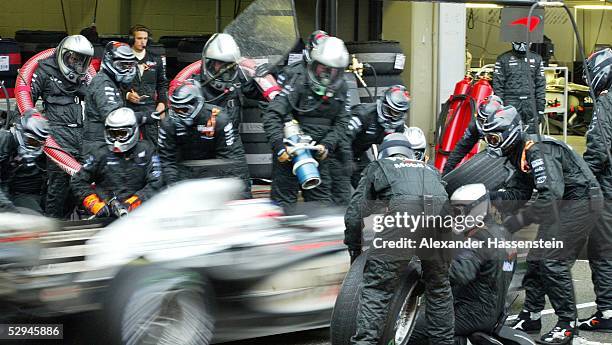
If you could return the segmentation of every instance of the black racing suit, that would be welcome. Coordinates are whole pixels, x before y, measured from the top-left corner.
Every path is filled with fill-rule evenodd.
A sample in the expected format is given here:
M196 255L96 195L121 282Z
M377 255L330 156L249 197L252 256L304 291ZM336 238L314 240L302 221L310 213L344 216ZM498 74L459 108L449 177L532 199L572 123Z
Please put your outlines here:
M473 148L478 142L482 136L480 131L477 126L475 118L472 120L466 129L462 138L455 146L453 150L449 156L447 161L443 169L443 175L450 173L463 159Z
M545 135L540 142L536 135L524 135L518 142L509 158L516 171L505 190L491 193L491 198L496 206L504 212L518 208L522 208L506 224L510 232L518 231L522 226L537 222L539 226L536 240L553 241L562 241L563 245L550 248L531 248L527 258L528 267L523 282L526 292L526 296L524 309L531 312L541 312L545 305L545 295L547 295L560 321L574 321L577 316L573 283L570 269L584 245L602 206L594 204L602 198L599 185L585 162L580 156L564 143ZM525 202L531 199L534 188L538 192L532 205L523 208Z
M81 156L83 129L83 117L81 101L84 99L85 85L72 83L65 78L61 72L54 56L40 61L37 69L33 75L31 85L32 102L36 102L39 98L43 98L44 114L49 120L49 133L57 142L60 148L79 160ZM72 209L73 203L70 199L70 191L69 186L70 176L49 159L47 166L48 170L48 184L46 202L46 215L57 218L64 218Z
M159 131L158 148L163 168L165 185L169 185L183 180L210 177L226 177L233 176L241 179L245 182L244 197L248 198L251 196L248 169L241 139L227 114L221 108L206 104L195 118L192 125L188 125L176 115L172 113L163 120ZM223 159L228 161L219 166L194 165L192 166L186 165L187 161L207 160L212 159Z
M351 178L351 185L356 188L361 177L361 173L370 162L366 152L373 145L381 144L386 135L394 133L403 133L405 129L404 123L396 128L385 129L378 121L377 103L362 103L351 108L351 119L348 126L348 134L351 142L352 150L353 170Z
M280 203L285 208L296 203L299 188L297 179L293 173L291 162L281 163L277 160L278 155L284 148L284 123L296 119L304 135L310 135L315 142L325 146L329 152L330 157L341 152L340 148L346 136L346 130L349 119L349 114L346 83L342 83L332 98L324 98L314 93L311 89L306 70L306 66L303 62L299 67L294 68L289 79L281 73L279 78L284 86L281 93L270 103L263 115L264 128L269 142L273 150L272 189L271 196L273 200ZM332 203L331 182L328 159L319 161L318 167L322 182L318 187L303 191L304 201L319 201L325 203Z
M594 112L587 135L587 148L583 157L598 180L601 186L604 198L604 206L601 217L597 222L591 233L588 244L588 256L592 274L592 278L595 289L597 307L599 311L612 310L612 165L607 155L612 145L612 93L608 91L600 94L596 101ZM603 129L605 136L601 134Z
M27 208L42 214L42 199L46 186L46 169L47 159L43 152L35 158L26 154L20 154L18 142L15 137L15 127L10 130L0 130L0 184L3 194L10 200L5 200L1 208L7 208L14 211L14 207L22 207Z
M107 202L114 197L121 202L135 195L143 202L152 197L161 188L161 167L159 158L153 145L146 141L140 141L130 150L124 153L113 153L106 147L100 147L94 153L87 156L81 170L74 175L71 180L75 196L82 202L88 196L94 193ZM95 189L92 189L91 183L95 183Z
M546 82L544 74L544 67L541 56L533 52L529 52L528 60L526 54L511 50L498 56L495 66L492 84L495 94L501 98L506 106L511 105L515 107L520 115L524 124L529 126L527 132L533 134L538 133L541 117L545 109L546 101L545 94ZM532 110L534 99L535 98L536 109L537 113L534 114ZM529 77L533 82L533 86L532 93L530 93L530 82Z
M451 264L449 276L453 292L455 320L455 335L457 344L460 337L467 337L476 332L491 333L505 310L505 299L510 284L515 263L516 250L499 249L489 245L488 240L510 240L510 235L488 217L487 226L475 228L468 232L468 238L474 241L482 241L483 245L481 248L468 248L460 249L456 254ZM412 335L408 344L429 344L425 330L427 323L421 312L416 321Z
M451 256L440 250L420 247L421 240L431 239L436 240L443 238L445 231L437 228L425 227L414 229L402 227L398 224L376 232L373 244L368 251L363 276L364 281L360 299L360 305L357 315L357 333L351 338L351 345L377 345L385 323L390 302L398 285L399 271L406 265L413 255L417 255L421 259L423 278L425 285L425 299L428 306L427 315L427 333L433 344L446 345L453 344L454 321L452 296L449 280L449 264ZM351 251L361 250L364 219L381 208L385 210L385 217L408 216L438 216L446 213L446 204L448 197L437 171L421 161L409 160L402 156L396 156L372 162L368 165L348 207L345 217L345 243ZM396 241L406 239L416 240L418 249L383 249L384 241Z
M131 89L138 93L139 96L149 96L141 99L140 103L136 104L128 101L126 102L127 106L137 112L149 114L153 113L156 109L157 104L164 103L167 107L168 99L168 81L166 77L165 64L161 57L146 50L143 59L138 61L138 72L131 85ZM159 121L153 119L147 124L141 126L140 129L144 139L148 140L155 145L157 144L157 138ZM144 67L141 75L140 71Z
M216 89L210 84L215 82L209 82L200 74L195 74L190 77L197 80L203 85L201 89L206 102L212 105L223 108L231 120L237 131L242 120L242 109L245 97L260 101L264 100L255 82L252 78L246 79L241 72L239 72L237 81L230 86L221 91Z
M113 76L102 68L99 73L93 78L91 83L88 88L88 92L85 98L86 105L85 110L85 118L83 140L86 154L96 151L101 145L105 143L105 121L107 116L113 111L126 106L126 98L127 90L114 81ZM138 125L156 123L155 119L151 117L151 113L146 108L135 113Z
M330 191L333 204L341 206L347 206L351 197L351 175L353 172L353 168L351 165L352 155L350 141L349 137L344 136L339 143L335 152L328 157L327 161L330 178ZM284 87L286 83L292 79L295 74L302 71L303 65L303 61L298 61L286 66L277 79L279 86Z

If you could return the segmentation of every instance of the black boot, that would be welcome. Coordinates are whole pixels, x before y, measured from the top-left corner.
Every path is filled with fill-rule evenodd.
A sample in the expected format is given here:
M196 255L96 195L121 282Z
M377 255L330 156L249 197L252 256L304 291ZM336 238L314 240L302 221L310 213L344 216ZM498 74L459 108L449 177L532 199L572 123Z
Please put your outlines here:
M516 320L515 320L509 325L514 329L520 330L526 333L539 333L542 327L541 322L541 318L533 319L531 317L531 313L527 311L523 310L518 316Z
M538 340L535 341L539 344L570 345L575 335L577 335L577 331L575 327L575 321L558 321L556 325L552 330L545 334Z
M578 327L580 330L593 331L599 332L612 333L612 318L604 318L602 311L597 311L595 314L588 318L584 319L580 319L578 323Z

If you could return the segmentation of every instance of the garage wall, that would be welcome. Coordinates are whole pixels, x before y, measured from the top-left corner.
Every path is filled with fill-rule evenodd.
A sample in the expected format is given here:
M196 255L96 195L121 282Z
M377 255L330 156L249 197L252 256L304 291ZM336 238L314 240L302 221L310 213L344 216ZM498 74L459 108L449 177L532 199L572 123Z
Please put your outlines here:
M409 2L391 1L385 1L383 9L383 29L382 36L383 40L391 40L398 41L406 57L405 68L401 75L405 85L409 85L410 81L410 76L411 56L409 53L411 49L411 44L412 26L407 24L412 15L412 8L413 4Z
M612 10L599 11L595 10L578 10L577 21L579 29L584 33L582 37L583 42L587 54L591 52L596 43L612 45ZM600 24L601 22L601 30L599 31Z
M0 35L4 37L14 37L15 31L22 29L64 31L65 29L60 0L37 0L17 1L1 0L0 5ZM78 33L82 28L90 25L93 18L95 0L64 0L64 6L69 33ZM121 19L119 14L124 13L121 0L99 0L97 19L98 31L105 33L115 33L119 30Z
M214 0L131 0L130 21L133 24L139 23L147 26L153 29L155 35L158 37L165 35L186 35L208 33L214 33L216 29L216 5ZM221 27L223 28L234 19L234 1L221 1ZM241 10L247 7L253 1L247 0L242 0L240 6Z

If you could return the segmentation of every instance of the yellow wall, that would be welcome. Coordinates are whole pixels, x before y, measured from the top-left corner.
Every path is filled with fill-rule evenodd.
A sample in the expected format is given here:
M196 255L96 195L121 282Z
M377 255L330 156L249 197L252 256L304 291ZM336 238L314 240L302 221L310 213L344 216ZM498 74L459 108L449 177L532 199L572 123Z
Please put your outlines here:
M97 18L96 22L99 34L125 34L131 25L142 24L150 27L157 38L166 35L184 35L210 33L215 32L216 22L216 13L215 0L98 0ZM24 1L0 0L0 35L4 37L14 37L15 31L23 29L65 31L60 0L28 0ZM83 28L90 25L93 19L95 0L63 0L64 8L69 34L76 34ZM306 38L314 29L315 0L295 0L301 36ZM339 19L338 36L348 41L353 40L353 6L356 0L340 0L338 6ZM221 0L221 28L233 21L234 0ZM360 0L362 10L360 23L361 39L365 39L367 34L367 0ZM241 11L254 0L241 0Z
M0 35L4 37L14 37L15 31L22 29L64 31L65 29L60 0L31 0L23 1L1 0L0 5ZM63 0L68 30L71 34L78 33L82 28L90 25L93 19L95 0ZM112 33L119 32L120 24L119 14L122 5L121 0L98 0L97 25L100 33Z
M412 4L409 2L405 2L385 1L383 9L383 30L382 35L384 40L391 40L398 41L406 57L405 68L401 75L405 85L409 85L410 81L410 73L411 57L410 53L411 45L411 28Z

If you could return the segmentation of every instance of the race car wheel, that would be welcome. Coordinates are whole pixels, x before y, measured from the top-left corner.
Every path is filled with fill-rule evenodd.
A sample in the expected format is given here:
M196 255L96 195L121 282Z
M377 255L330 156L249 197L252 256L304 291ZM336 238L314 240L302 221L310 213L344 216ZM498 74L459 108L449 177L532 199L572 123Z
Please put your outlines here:
M363 279L363 273L366 261L366 253L362 253L351 266L343 282L334 306L330 328L332 345L349 345L351 337L355 334L356 328L356 316L359 305L360 285Z
M379 344L391 344L393 339L396 345L403 345L407 344L412 331L418 310L419 296L422 290L419 279L420 273L417 262L411 262L400 275L401 278L389 310L389 316L384 328ZM350 339L356 333L356 319L363 277L363 273L366 261L367 252L357 258L351 267L344 280L333 311L330 329L332 345L351 345Z
M391 303L389 311L388 317L380 344L387 344L404 345L408 343L411 334L414 327L419 307L419 302L421 287L418 287L420 283L417 276L410 275L404 277L403 281L400 285Z
M134 345L155 344L164 345L169 344L191 345L201 344L208 345L212 341L214 326L211 291L205 281L196 273L185 271L176 271L150 267L132 269L121 277L120 282L116 285L110 298L108 313L111 335L113 343Z

